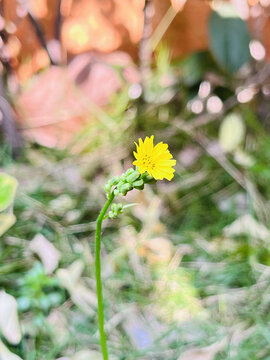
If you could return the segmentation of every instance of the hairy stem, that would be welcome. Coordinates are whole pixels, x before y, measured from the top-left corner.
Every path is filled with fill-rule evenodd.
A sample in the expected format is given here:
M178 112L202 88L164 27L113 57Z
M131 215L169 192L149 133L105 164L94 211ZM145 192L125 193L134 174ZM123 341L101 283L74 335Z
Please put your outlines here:
M108 360L108 353L106 341L106 335L104 329L104 311L102 291L101 270L100 257L101 235L101 229L104 218L108 209L114 198L114 193L112 192L100 213L97 220L96 230L95 243L95 263L96 285L97 290L98 310L98 317L100 337L100 342L102 350L103 358L104 360Z

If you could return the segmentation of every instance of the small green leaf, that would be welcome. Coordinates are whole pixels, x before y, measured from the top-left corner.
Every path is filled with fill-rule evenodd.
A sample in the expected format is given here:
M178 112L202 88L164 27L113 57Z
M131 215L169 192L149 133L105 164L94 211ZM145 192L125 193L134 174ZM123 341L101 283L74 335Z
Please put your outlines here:
M232 113L232 114L227 115L222 122L220 127L219 134L219 141L222 148L225 152L232 152L238 148L238 147L243 141L245 137L245 125L240 115L236 113Z
M226 71L233 73L239 70L250 58L249 46L250 38L247 26L245 22L235 14L232 12L224 11L218 10L213 12L210 18L209 28L210 42L210 48L218 64Z
M15 178L4 173L0 173L0 211L1 211L7 208L13 201L16 192L17 186L18 184L16 179Z

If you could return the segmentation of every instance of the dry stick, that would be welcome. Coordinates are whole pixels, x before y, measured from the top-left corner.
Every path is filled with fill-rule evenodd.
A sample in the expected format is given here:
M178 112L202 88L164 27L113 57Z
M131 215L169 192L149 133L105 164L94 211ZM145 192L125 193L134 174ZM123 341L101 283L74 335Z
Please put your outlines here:
M61 33L62 19L61 12L62 0L58 0L57 7L57 13L55 25L55 39L60 42Z
M202 114L195 117L191 121L187 122L181 119L177 118L176 121L176 127L181 129L187 133L192 131L211 122L221 119L223 115L224 115L229 111L236 105L238 104L237 95L233 95L223 102L223 110L215 114L207 113ZM258 87L262 86L265 82L269 81L270 75L270 65L266 64L258 73L248 79L242 87L243 90L248 88L252 86L254 87ZM171 135L174 133L174 129L172 128L165 132L167 135Z
M141 83L144 90L147 85L148 81L151 76L151 62L152 56L151 41L152 25L153 5L150 0L145 0L144 14L144 18L143 33L139 48L140 71L141 75Z
M171 6L170 6L165 14L159 23L152 36L151 41L151 46L153 52L157 47L170 25L174 19L178 12Z
M12 153L15 157L19 155L20 151L23 146L23 140L18 130L16 125L15 114L8 100L6 89L3 78L3 73L1 70L0 77L0 126L2 127L4 136L7 142L11 147ZM9 62L10 60L1 50L0 55L0 59L8 76L13 71ZM8 35L3 29L0 34L5 44L8 39ZM0 15L4 18L4 1L0 2Z
M191 130L204 125L221 118L221 115L225 114L226 112L230 110L238 103L237 96L233 95L224 102L222 112L214 114L203 114L196 117L186 125L190 130ZM252 86L254 87L258 87L262 85L267 81L269 81L270 73L270 65L266 64L258 73L248 79L242 87L242 89L246 89Z
M238 170L227 158L225 154L221 153L217 153L211 149L210 142L206 136L202 132L196 131L196 129L218 119L228 111L230 110L238 103L236 95L233 95L224 102L223 111L216 114L205 114L197 116L196 118L188 123L180 119L176 119L174 123L175 127L183 131L190 136L212 157L233 177L238 184L245 189L254 202L254 207L259 220L267 224L270 216L265 205L265 202L253 183ZM243 89L247 88L251 86L256 87L262 86L267 81L269 81L270 73L270 67L267 63L258 73L248 79L244 85Z
M202 148L222 166L237 182L242 187L247 191L246 185L246 181L241 172L230 163L223 152L218 153L211 148L210 144L211 144L207 137L201 132L192 130L192 128L185 122L181 120L176 119L173 124L178 129L184 132L195 140Z

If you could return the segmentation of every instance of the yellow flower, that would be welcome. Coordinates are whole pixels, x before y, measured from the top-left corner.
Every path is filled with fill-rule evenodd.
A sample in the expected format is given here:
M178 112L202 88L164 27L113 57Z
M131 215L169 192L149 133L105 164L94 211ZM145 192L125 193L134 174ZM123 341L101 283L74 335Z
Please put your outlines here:
M139 146L136 142L137 152L133 152L136 159L133 164L138 167L140 173L142 174L146 172L156 180L162 180L165 178L169 180L169 181L173 178L175 170L173 167L176 163L176 160L172 159L172 156L168 149L168 145L161 142L154 146L153 142L154 138L153 134L150 138L148 137L145 138L144 143L140 137L139 142Z

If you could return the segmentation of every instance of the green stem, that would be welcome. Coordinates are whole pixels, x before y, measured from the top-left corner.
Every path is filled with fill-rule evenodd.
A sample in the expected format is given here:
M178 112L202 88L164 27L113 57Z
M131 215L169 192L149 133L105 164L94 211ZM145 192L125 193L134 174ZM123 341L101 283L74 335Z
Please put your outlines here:
M115 196L113 192L112 192L100 213L97 220L96 230L95 243L95 262L96 284L97 291L98 309L98 317L100 337L100 342L102 350L103 358L104 360L108 360L108 353L106 341L106 335L104 329L104 311L102 291L101 271L100 256L101 234L101 229L103 221L107 211Z

